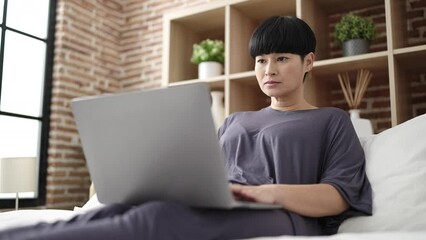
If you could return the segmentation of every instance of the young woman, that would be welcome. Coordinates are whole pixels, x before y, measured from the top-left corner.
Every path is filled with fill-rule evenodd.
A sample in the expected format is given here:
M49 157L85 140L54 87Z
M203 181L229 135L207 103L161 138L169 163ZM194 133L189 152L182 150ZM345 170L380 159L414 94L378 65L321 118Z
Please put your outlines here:
M251 56L255 59L255 72L260 89L271 98L271 105L258 111L234 113L227 118L219 131L219 140L227 161L228 175L230 186L235 198L264 203L274 203L282 205L281 210L217 210L193 208L169 202L154 202L132 207L120 204L111 205L76 217L72 220L53 224L44 224L6 231L0 234L0 239L184 239L237 239L264 236L293 235L319 235L335 233L343 220L353 216L371 214L371 188L365 172L365 164L364 153L348 116L344 111L334 108L317 108L306 101L303 94L303 83L313 66L316 42L314 33L303 20L293 17L271 17L262 23L253 33L249 46Z

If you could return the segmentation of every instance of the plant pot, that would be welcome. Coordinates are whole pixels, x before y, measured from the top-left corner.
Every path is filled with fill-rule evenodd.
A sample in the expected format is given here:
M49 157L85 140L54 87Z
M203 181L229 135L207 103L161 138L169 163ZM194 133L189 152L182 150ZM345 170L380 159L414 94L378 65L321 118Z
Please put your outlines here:
M369 43L367 40L363 39L350 39L352 40L345 41L343 44L343 56L350 56L362 54L370 52L369 51Z
M201 62L198 66L198 71L199 79L204 79L212 77L221 75L222 74L222 70L223 68L221 63L212 61L207 61L209 62Z

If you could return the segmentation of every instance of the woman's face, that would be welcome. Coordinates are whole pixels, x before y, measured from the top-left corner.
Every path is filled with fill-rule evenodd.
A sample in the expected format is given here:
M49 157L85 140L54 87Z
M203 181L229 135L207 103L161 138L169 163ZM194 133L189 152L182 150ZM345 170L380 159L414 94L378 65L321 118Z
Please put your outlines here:
M303 90L303 79L305 72L310 71L312 67L313 59L313 54L311 53L305 56L304 62L299 55L284 53L272 53L269 54L257 56L255 60L255 72L258 83L263 92L270 97L280 98L285 97L290 97L298 92Z

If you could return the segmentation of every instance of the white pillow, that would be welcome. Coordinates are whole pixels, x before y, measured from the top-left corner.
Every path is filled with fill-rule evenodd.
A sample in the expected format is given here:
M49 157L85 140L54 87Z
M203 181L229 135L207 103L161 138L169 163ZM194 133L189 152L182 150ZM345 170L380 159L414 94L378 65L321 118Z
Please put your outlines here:
M88 211L94 209L101 207L105 206L104 205L98 201L97 194L93 194L93 195L81 208L79 207L74 207L74 211L83 213Z
M426 114L424 114L398 125L379 134L361 139L366 158L366 171L372 186L373 192L373 216L351 218L343 222L339 229L339 232L394 231L409 230L407 231L426 230Z

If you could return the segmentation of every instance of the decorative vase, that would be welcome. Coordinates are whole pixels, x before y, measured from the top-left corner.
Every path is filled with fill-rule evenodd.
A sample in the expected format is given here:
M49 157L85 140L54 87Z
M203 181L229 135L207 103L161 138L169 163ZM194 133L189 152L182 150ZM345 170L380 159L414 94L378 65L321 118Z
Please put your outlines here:
M363 39L352 39L345 41L343 44L343 56L350 56L357 55L361 54L368 53L369 49L369 43L367 40Z
M205 79L211 77L218 76L222 74L222 68L223 68L221 63L212 61L208 61L206 62L201 62L198 66L198 71L199 79Z
M366 119L360 118L360 110L358 109L353 109L349 110L351 120L354 127L357 135L359 136L357 137L365 137L374 134L373 131L372 125L370 120Z
M221 91L213 91L211 92L212 102L211 109L216 129L220 129L218 128L222 125L225 118L224 107L224 103L223 99L224 97L224 93Z

